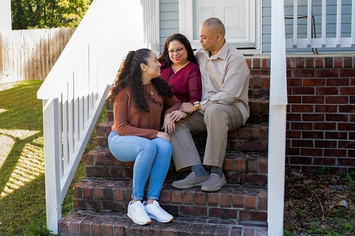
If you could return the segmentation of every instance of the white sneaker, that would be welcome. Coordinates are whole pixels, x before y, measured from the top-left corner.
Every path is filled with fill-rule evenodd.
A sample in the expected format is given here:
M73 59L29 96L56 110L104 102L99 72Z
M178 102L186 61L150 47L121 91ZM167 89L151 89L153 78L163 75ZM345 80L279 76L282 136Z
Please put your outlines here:
M151 220L147 214L143 205L141 202L142 201L136 201L133 205L131 201L130 201L128 205L128 210L127 214L129 218L131 218L134 223L141 225L146 225L151 223Z
M160 222L165 223L172 222L173 220L173 216L168 213L163 209L162 209L159 204L155 199L152 204L147 204L146 200L144 203L143 203L145 207L145 210L150 218L154 219Z

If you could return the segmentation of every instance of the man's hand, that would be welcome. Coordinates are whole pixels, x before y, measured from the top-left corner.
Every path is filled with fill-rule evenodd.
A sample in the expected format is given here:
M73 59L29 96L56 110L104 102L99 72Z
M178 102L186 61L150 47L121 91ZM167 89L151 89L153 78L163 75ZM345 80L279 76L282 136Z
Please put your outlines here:
M188 102L183 102L179 109L179 110L189 114L191 114L196 111L195 107L193 106L194 105Z

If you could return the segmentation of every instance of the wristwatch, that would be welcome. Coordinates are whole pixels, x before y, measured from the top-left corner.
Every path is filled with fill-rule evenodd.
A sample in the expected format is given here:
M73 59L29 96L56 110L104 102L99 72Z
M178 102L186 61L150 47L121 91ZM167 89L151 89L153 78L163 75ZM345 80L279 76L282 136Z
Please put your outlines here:
M201 106L199 101L195 101L193 104L194 107L196 111L197 111L201 110Z

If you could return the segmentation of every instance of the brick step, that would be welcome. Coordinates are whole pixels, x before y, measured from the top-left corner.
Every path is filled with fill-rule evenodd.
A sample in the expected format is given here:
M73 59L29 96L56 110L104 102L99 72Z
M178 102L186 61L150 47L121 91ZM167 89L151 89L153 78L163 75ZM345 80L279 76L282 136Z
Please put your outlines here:
M268 123L262 123L258 124L252 123L247 123L242 127L235 130L229 131L228 138L227 151L257 152L267 152L268 148ZM111 131L111 128L113 124L113 121L107 121L102 123L97 126L97 145L100 147L107 147L108 143L107 139ZM203 152L205 147L207 133L205 132L194 136L195 138L196 145L199 151Z
M145 235L162 235L166 236L187 235L193 236L198 235L213 236L262 236L267 235L267 225L264 223L260 223L240 222L236 220L208 219L184 217L176 217L172 223L165 224L152 220L152 224L145 226L140 226L132 222L125 213L107 212L79 211L73 211L59 222L59 236L95 236L113 236L124 235L128 236Z
M228 183L246 184L267 185L267 161L266 154L256 153L228 152L225 159L223 169ZM114 179L115 178L123 178L130 179L132 175L133 162L125 163L114 158L107 147L102 147L91 150L86 156L86 177L102 177ZM170 180L183 179L190 171L182 172L176 172L172 161L166 180Z
M248 185L228 184L222 188L219 192L202 192L199 186L185 190L181 190L175 189L171 186L171 182L165 182L162 189L159 202L164 209L174 216L185 217L217 218L224 219L231 219L239 221L258 222L266 222L267 218L267 188L263 186ZM95 178L85 178L74 186L73 193L73 200L74 210L110 211L119 212L126 212L126 207L131 199L132 186L130 180L110 180Z

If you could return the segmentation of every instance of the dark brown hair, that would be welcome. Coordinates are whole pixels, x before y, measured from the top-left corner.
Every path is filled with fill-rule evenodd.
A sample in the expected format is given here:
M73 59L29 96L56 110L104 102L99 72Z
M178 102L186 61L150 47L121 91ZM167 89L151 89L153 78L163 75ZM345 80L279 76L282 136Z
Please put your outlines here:
M158 58L158 60L162 62L162 61L166 62L162 69L166 68L170 66L171 66L172 62L169 57L168 47L169 47L170 42L175 41L177 41L184 45L188 53L187 60L196 64L197 64L197 61L193 51L190 43L188 39L183 35L178 33L179 34L175 34L171 35L165 40L163 48L163 52Z
M128 85L130 85L132 89L132 95L135 105L137 109L142 110L149 112L149 106L146 100L144 93L144 89L142 79L142 73L140 65L141 63L148 64L147 60L150 56L151 50L144 48L136 51L130 51L127 55L123 63L120 67L117 78L115 80L111 88L110 93L107 100L111 106L114 103L116 96L120 90L124 88ZM164 96L172 97L173 95L171 89L165 80L159 78L155 78L151 80L151 81L154 86L157 90L159 95Z

